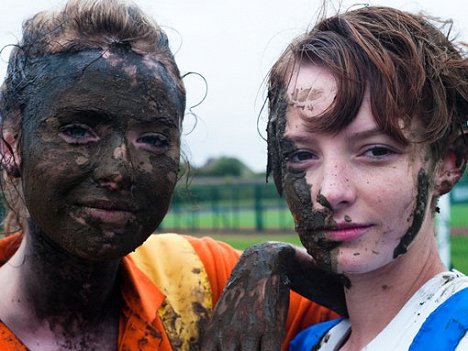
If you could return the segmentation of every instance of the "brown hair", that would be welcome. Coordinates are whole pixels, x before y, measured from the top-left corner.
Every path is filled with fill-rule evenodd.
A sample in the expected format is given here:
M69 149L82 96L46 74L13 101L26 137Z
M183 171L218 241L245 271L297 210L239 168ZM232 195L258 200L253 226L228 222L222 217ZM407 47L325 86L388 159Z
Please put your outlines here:
M312 63L330 70L337 80L337 91L334 103L318 119L308 122L310 127L325 132L336 133L354 121L367 88L370 94L371 109L378 126L401 143L410 143L403 133L415 118L420 121L424 130L415 141L429 143L435 161L443 155L467 125L468 105L468 62L463 51L434 25L435 20L422 15L415 15L392 8L368 6L340 14L321 20L311 30L293 41L274 65L269 74L268 99L269 103L268 140L268 172L273 171L275 181L281 193L280 178L281 170L278 157L278 141L281 137L278 124L285 118L285 91L292 75L302 63ZM445 25L451 22L438 22Z
M37 60L52 54L77 52L92 49L108 50L114 46L123 46L138 54L147 56L160 64L166 69L175 89L180 105L178 111L182 121L185 108L185 89L168 42L167 36L157 24L143 13L136 5L118 0L70 0L63 8L57 11L43 11L23 23L23 37L13 50L10 56L7 75L2 87L0 99L0 112L2 120L2 127L8 126L17 132L17 143L21 141L21 127L23 107L28 105L30 93L27 87L33 83L34 78L28 72L30 66ZM3 168L2 182L6 202L11 210L4 221L5 231L8 232L16 229L14 224L22 228L28 212L23 206L19 179L12 179Z

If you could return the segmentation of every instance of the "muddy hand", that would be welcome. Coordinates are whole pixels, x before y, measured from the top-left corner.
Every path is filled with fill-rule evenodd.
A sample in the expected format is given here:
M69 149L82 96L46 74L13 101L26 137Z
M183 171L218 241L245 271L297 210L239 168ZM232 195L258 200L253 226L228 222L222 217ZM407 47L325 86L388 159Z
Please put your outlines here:
M290 283L290 288L294 291L314 302L329 308L341 315L346 316L348 313L345 299L344 286L349 285L349 280L344 276L323 270L317 267L312 257L303 249L295 248L295 256L288 256L288 262L284 263L287 268L287 276Z
M222 295L215 308L213 316L204 335L201 351L232 351L236 350L249 351L271 351L280 350L285 331L285 326L289 304L289 283L283 262L288 261L287 257L295 256L295 250L291 245L280 243L266 243L253 246L244 252L234 270Z

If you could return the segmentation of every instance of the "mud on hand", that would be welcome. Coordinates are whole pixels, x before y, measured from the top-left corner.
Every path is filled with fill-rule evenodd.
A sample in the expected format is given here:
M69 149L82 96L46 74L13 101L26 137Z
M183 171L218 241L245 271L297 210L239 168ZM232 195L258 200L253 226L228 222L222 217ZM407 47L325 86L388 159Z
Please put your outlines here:
M201 350L208 351L232 351L236 350L249 351L270 351L281 350L281 345L285 332L285 327L289 302L289 281L286 274L287 269L284 263L295 255L295 249L289 244L269 242L253 246L244 252L234 270L216 306L211 320L203 337Z

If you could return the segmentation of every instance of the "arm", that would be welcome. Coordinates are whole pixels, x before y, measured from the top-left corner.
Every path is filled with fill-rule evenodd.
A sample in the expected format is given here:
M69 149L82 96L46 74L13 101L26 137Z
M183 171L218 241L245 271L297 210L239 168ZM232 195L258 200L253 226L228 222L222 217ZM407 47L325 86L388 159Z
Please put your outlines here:
M285 328L289 303L289 291L291 287L322 304L332 307L341 312L346 311L342 285L338 277L321 271L314 267L313 260L305 251L288 244L271 242L256 245L246 250L241 257L232 274L221 297L216 306L213 317L206 331L202 344L202 349L206 351L223 350L280 350L282 341L285 334ZM327 291L321 291L325 286Z

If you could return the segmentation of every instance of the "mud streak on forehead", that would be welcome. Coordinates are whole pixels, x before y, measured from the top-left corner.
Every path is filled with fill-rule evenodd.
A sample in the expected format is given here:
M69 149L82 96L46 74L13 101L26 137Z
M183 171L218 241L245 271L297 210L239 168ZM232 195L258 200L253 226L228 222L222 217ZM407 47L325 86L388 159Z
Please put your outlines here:
M317 89L312 87L304 88L295 88L293 92L289 94L289 98L288 105L305 110L313 111L313 106L312 102L317 99L321 97L324 93L322 89Z

